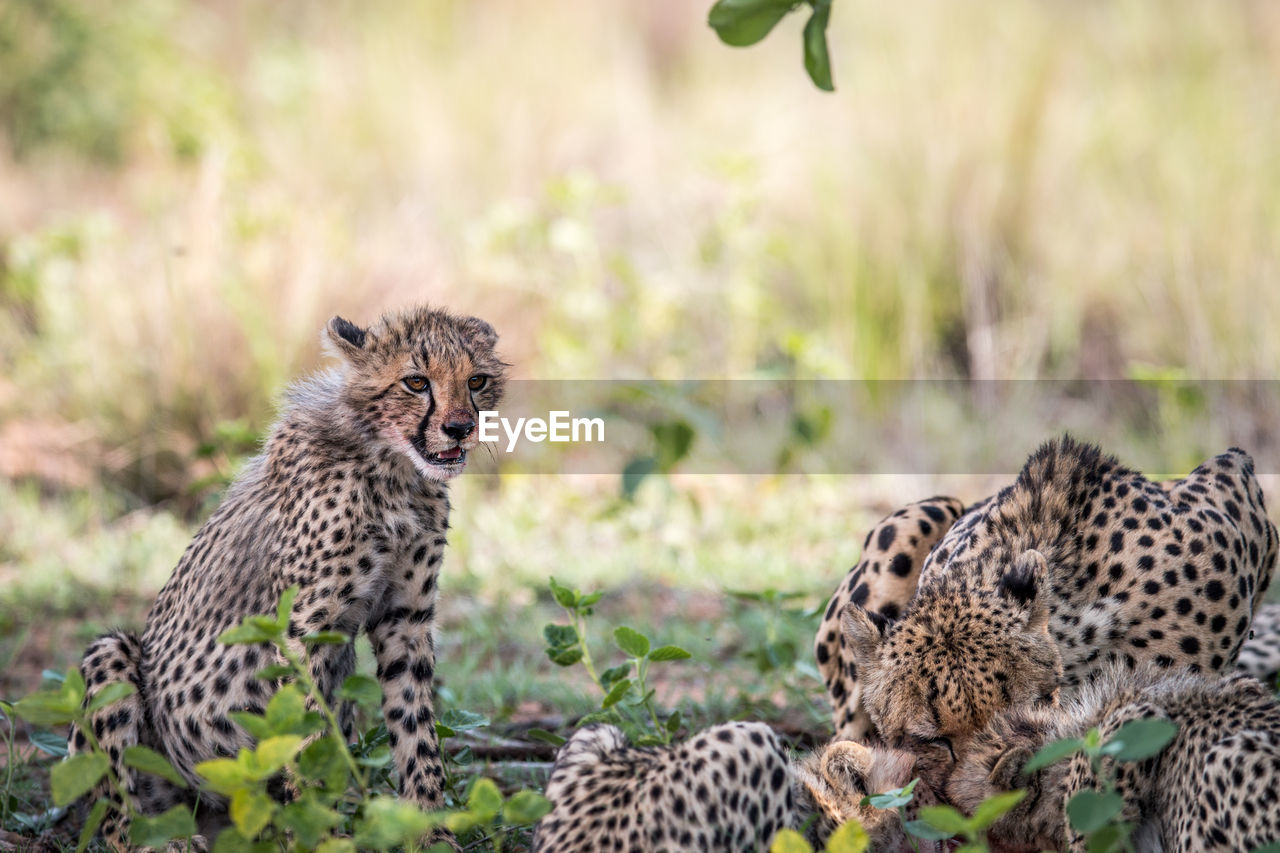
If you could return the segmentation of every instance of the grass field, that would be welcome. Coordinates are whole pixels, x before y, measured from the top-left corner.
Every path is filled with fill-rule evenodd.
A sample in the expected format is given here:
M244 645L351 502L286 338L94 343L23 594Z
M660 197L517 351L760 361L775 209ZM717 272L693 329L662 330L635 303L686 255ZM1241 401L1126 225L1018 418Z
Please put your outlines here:
M381 3L132 0L107 7L85 0L0 0L0 698L35 690L44 669L64 670L102 628L140 626L150 600L239 463L256 445L288 380L320 366L319 330L333 313L363 321L402 303L426 301L489 318L517 377L531 379L1269 379L1280 365L1280 89L1280 6L1260 0L1223 5L1184 0L1063 3L836 0L831 32L836 94L816 92L802 71L798 19L747 51L724 47L705 25L706 4L687 0ZM599 610L601 656L613 626L627 623L695 654L660 678L659 699L698 722L747 715L783 722L801 738L822 735L825 716L808 649L816 609L857 554L867 527L895 505L942 491L978 499L1003 478L938 474L698 476L677 469L624 501L616 474L465 476L459 484L443 584L441 671L447 704L487 714L497 727L571 718L594 705L577 670L558 670L542 651L541 625L557 616L547 578L608 592ZM1177 473L1218 437L1161 400L1125 433ZM35 776L11 811L38 815L48 806ZM980 446L993 424L958 423L955 447ZM797 593L774 609L731 596L732 591Z

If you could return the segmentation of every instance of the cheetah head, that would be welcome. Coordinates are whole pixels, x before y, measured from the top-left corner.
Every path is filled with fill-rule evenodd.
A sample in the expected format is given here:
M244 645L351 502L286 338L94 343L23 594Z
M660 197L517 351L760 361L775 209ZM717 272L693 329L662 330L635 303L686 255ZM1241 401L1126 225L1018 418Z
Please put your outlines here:
M424 308L387 316L367 330L336 315L326 326L326 346L343 360L345 367L344 399L359 420L373 430L382 441L404 455L425 478L445 482L464 470L468 452L477 446L478 411L495 409L501 399L506 365L495 355L496 331L485 321Z
M893 622L850 603L842 612L842 627L853 656L869 715L886 744L916 752L920 760L919 771L938 791L964 742L986 724L993 714L1009 706L1032 703L1056 703L1062 674L1061 657L1049 631L1047 566L1041 553L1028 550L1000 575L994 589L976 589L965 582L944 576L937 584L922 589L900 621Z

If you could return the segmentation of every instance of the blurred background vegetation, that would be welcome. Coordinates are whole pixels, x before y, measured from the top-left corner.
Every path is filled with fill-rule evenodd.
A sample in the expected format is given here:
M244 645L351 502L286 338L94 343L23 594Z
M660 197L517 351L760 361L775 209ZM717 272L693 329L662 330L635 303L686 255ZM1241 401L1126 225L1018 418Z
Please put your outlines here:
M979 0L963 4L837 0L830 31L837 92L819 93L801 70L797 18L751 50L727 49L704 23L709 4L685 0L433 0L427 3L212 0L0 0L0 664L3 694L33 689L40 666L66 666L93 633L114 622L136 627L194 529L267 426L285 383L320 364L319 329L335 312L359 321L411 301L484 315L501 331L503 352L521 378L1246 378L1275 376L1280 350L1280 5L1270 2ZM750 646L753 617L712 590L799 590L816 606L856 556L865 529L889 507L943 490L976 499L994 484L979 477L682 477L677 469L620 497L618 477L470 476L458 483L446 576L445 676L475 689L468 702L511 706L539 658L537 634L463 646L534 603L546 577L623 589L637 619L665 627L696 654ZM1175 410L1170 471L1194 465L1200 435L1179 435Z

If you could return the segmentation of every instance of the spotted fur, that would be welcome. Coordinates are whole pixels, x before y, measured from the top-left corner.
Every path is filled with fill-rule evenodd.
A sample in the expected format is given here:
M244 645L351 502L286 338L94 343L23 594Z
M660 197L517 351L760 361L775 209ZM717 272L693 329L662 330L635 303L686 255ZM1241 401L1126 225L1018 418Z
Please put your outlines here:
M504 366L494 353L496 334L485 321L422 308L386 318L368 330L337 317L326 328L326 344L340 359L340 367L295 384L261 454L249 461L215 513L196 535L150 611L141 640L118 632L94 643L81 665L92 692L126 678L139 689L133 699L95 714L92 725L124 774L118 755L131 743L142 743L164 754L190 783L198 782L194 767L200 761L234 754L252 741L227 715L234 710L262 712L271 688L254 674L276 659L269 645L221 646L216 637L248 615L272 611L284 588L299 585L288 632L295 649L308 631L368 632L384 696L383 708L402 794L426 808L441 807L443 775L434 723L432 691L437 580L446 540L449 506L445 483L465 466L465 452L476 447L477 410L495 408L502 392ZM311 649L311 677L329 698L355 668L354 647L349 645L318 645ZM147 813L160 807L171 792L137 792L138 805ZM126 849L127 827L117 820L107 835L114 847ZM84 734L75 734L71 747L84 749ZM204 795L203 805L220 805L215 797Z
M1106 758L1104 767L1114 772L1125 804L1122 818L1137 823L1138 850L1171 853L1249 851L1280 839L1280 705L1269 689L1247 675L1172 674L1148 663L1135 668L1113 665L1059 708L1014 708L997 715L962 753L946 787L948 799L970 813L987 796L1017 787L1029 790L1025 800L991 829L991 839L1014 849L1085 851L1087 842L1068 827L1064 804L1079 791L1097 789L1100 783L1088 759L1081 755L1026 776L1022 766L1044 744L1062 738L1079 737L1096 725L1105 740L1131 719L1166 718L1180 727L1175 740L1156 758L1136 764L1113 764Z
M777 830L796 825L792 771L780 741L769 727L760 723L730 723L705 730L681 744L668 747L631 747L617 727L597 724L582 728L559 750L546 792L554 807L536 826L533 847L535 853L584 853L607 850L629 853L674 853L691 850L729 853L766 848Z
M1242 645L1237 668L1267 684L1280 687L1280 602L1263 605L1255 615L1252 625L1252 637Z
M858 704L890 743L923 743L943 737L956 746L1002 707L1030 702L1053 702L1058 686L1073 693L1111 661L1133 666L1147 660L1164 669L1185 666L1200 672L1222 672L1232 668L1275 569L1277 540L1247 453L1233 449L1205 463L1184 479L1160 486L1088 446L1066 438L1048 443L1031 457L1014 484L960 517L922 560L917 590L896 621L852 601L823 622L819 643L832 632L831 620L841 618L848 662L831 693L836 722L857 720ZM864 572L859 581L873 588L876 580Z

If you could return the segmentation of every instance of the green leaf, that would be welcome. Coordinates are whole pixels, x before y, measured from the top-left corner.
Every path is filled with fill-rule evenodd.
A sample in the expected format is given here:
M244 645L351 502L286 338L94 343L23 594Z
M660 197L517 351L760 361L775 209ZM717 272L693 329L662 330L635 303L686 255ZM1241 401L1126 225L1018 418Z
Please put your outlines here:
M64 675L60 691L68 707L78 709L84 702L86 694L86 687L84 679L78 667L69 667Z
M365 800L362 816L356 821L354 841L357 847L367 849L385 850L417 838L442 821L445 816L439 813L427 814L412 804L389 796L375 796Z
M82 853L87 848L88 844L96 834L106 814L110 804L107 799L98 799L93 806L80 833L75 853Z
M229 814L235 826L244 838L255 838L269 824L276 809L276 803L263 792L247 788L241 788L232 795L229 807Z
M274 732L273 728L268 724L263 716L249 712L233 711L227 714L228 718L239 725L256 740L261 740L271 736Z
M255 779L266 779L284 767L301 750L303 738L296 735L279 735L262 740L251 754L251 760L248 765Z
M259 679L272 681L295 675L294 669L290 666L285 664L271 664L259 670L255 673L255 677Z
M575 664L583 658L583 650L578 647L561 650L548 649L547 652L551 660L558 665L564 667L571 666Z
M628 501L633 500L642 481L657 469L657 462L652 456L644 456L633 459L626 464L621 474L621 489L622 497Z
M548 646L555 649L563 649L576 645L579 641L577 629L572 626L553 624L546 624L543 631Z
M580 597L576 605L578 610L583 611L600 601L603 596L603 592L597 591Z
M245 838L232 826L225 829L219 834L214 845L212 853L277 853L279 846L268 841L254 842ZM355 853L353 847L351 853Z
M361 708L372 713L382 706L382 692L378 681L371 677L357 674L347 677L338 692L338 698L355 702Z
M1077 831L1086 834L1098 830L1120 814L1124 806L1123 798L1117 793L1104 793L1085 789L1073 796L1066 806L1066 811L1071 827Z
M46 731L33 731L28 736L29 742L38 749L46 753L59 758L65 757L69 754L67 737Z
M572 588L561 585L552 577L550 580L550 588L554 598L559 605L564 608L570 610L574 610L579 600L579 594Z
M219 643L228 645L241 644L254 644L266 642L273 642L283 636L283 631L264 630L257 625L246 622L222 632L217 639Z
M922 820L911 820L904 823L904 830L910 835L925 840L936 841L954 838L954 833L944 830L937 829Z
M293 608L293 604L301 588L296 584L291 586L283 591L279 600L276 613L276 624L282 632L288 628Z
M1025 798L1027 792L1023 790L1016 790L989 796L975 810L970 822L976 831L982 831L993 824Z
M669 734L675 734L680 728L682 721L681 711L675 709L665 722L665 728Z
M628 676L632 670L633 664L629 662L624 664L610 668L601 673L600 678L601 686L607 691L620 680Z
M107 755L100 753L81 753L51 766L51 794L56 806L66 806L90 790L107 773L109 762Z
M951 833L952 837L958 835L967 835L971 827L971 823L958 811L950 806L940 805L921 807L919 811L920 818L931 827L938 830Z
M289 684L280 688L267 705L265 719L273 734L292 734L294 729L302 720L306 712L304 695L296 685Z
M115 682L106 685L92 697L86 709L86 713L91 714L136 693L136 688L133 684L126 682Z
M315 850L315 853L357 853L357 849L355 843L349 839L337 838L324 840Z
M489 726L491 722L485 715L475 712L450 708L441 715L441 722L457 732L468 731Z
M801 834L791 829L782 829L775 836L769 848L769 853L813 853L813 849Z
M1086 853L1122 853L1129 848L1125 843L1133 831L1133 824L1120 822L1110 824L1089 835L1086 845ZM1275 852L1280 853L1280 848Z
M883 810L900 808L912 802L914 789L920 780L918 778L912 780L909 784L901 788L888 791L883 793L866 796L861 801L861 805L868 806Z
M502 811L504 822L513 825L530 825L535 823L552 810L552 803L543 795L530 790L521 790L512 796L503 806Z
M180 838L186 838L196 834L197 828L193 817L187 805L180 804L155 817L136 815L132 818L129 835L130 842L140 847L163 848L169 840Z
M201 762L195 765L195 772L206 780L211 788L216 792L228 796L245 785L252 781L244 766L238 760L222 758Z
M856 820L851 820L838 827L827 840L826 853L863 853L869 849L869 835Z
M303 643L309 645L344 645L352 642L352 637L345 633L334 631L319 631L317 632L310 632L304 635L300 638Z
M1178 725L1166 719L1152 718L1131 721L1121 726L1107 742L1107 752L1120 762L1131 762L1143 760L1159 754L1177 735Z
M497 816L503 804L503 798L495 782L489 778L481 777L475 781L467 801L467 809L483 823L487 823Z
M834 91L826 33L830 16L831 0L813 0L814 10L805 27L803 35L804 65L807 72L814 85L821 90L829 92Z
M608 709L623 699L633 686L631 679L623 679L613 685L602 701L602 709Z
M718 0L711 9L708 16L708 23L724 43L733 46L749 46L762 40L773 28L796 4L795 0Z
M32 724L46 726L62 725L70 722L78 715L80 707L79 702L72 704L60 689L59 691L42 691L23 698L14 705L14 714Z
M615 642L624 653L636 658L643 658L650 650L650 640L639 632L626 626L621 626L614 630Z
M315 848L330 831L341 823L342 816L318 802L313 794L309 793L301 798L283 807L277 820L277 824L293 831L296 838L305 848Z
M357 763L362 766L373 767L381 767L389 765L392 759L391 749L386 745L380 745L370 750L356 759Z
M667 645L658 648L649 653L649 660L656 662L679 660L688 659L692 658L692 654L686 650L680 647L672 645Z
M126 765L140 771L163 778L180 788L187 788L187 783L165 756L142 745L130 745L123 751L123 760Z
M334 736L327 736L315 740L309 744L298 754L297 761L298 772L304 779L323 782L325 788L331 791L340 792L346 788L347 778L347 765L342 753L342 747Z
M692 426L683 421L672 421L655 424L651 429L657 448L657 469L664 473L670 473L679 462L687 456L691 448L696 434Z
M1069 738L1051 742L1042 747L1021 769L1024 774L1030 774L1055 763L1083 749L1085 744L1081 738Z
M540 728L531 728L526 732L526 736L530 739L551 744L558 747L567 742L567 739L560 735Z

